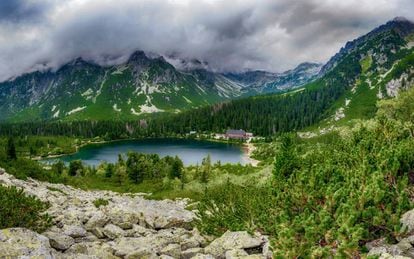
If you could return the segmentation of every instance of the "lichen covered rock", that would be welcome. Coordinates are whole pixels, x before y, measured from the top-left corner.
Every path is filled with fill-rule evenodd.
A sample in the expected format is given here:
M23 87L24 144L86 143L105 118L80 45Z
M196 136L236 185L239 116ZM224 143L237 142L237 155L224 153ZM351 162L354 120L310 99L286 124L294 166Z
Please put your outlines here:
M173 201L169 200L157 201L145 199L142 195L130 194L122 194L106 191L84 191L60 184L53 184L41 182L31 179L25 181L17 179L4 172L0 177L0 183L9 186L16 186L23 189L28 194L33 195L50 204L47 212L52 218L53 226L41 235L26 229L8 229L0 231L0 255L13 258L26 257L75 259L82 258L166 258L206 258L263 258L267 257L268 249L268 240L262 236L252 236L245 232L227 232L222 236L208 245L207 239L200 234L197 229L192 229L192 222L195 218L194 212L186 210L188 200L181 200ZM98 199L104 199L109 201L109 205L97 208L93 203Z
M12 228L0 230L0 257L11 258L36 257L48 259L53 257L53 250L49 243L49 239L44 236L27 229L21 228Z

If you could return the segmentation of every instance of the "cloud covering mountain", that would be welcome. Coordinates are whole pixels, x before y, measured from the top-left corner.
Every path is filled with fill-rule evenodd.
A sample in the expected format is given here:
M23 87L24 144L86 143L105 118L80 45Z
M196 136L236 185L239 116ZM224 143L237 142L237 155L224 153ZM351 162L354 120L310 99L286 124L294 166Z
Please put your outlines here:
M255 1L241 0L228 1L222 0L41 0L2 0L0 4L0 81L34 70L56 68L73 59L79 57L102 64L114 64L124 62L131 53L138 49L167 56L207 61L211 70L226 71L237 71L249 69L260 69L272 71L282 71L293 67L303 61L324 62L331 56L348 40L365 33L374 27L396 16L405 16L410 19L414 19L414 2L410 0L351 0L347 1L325 0L259 0Z

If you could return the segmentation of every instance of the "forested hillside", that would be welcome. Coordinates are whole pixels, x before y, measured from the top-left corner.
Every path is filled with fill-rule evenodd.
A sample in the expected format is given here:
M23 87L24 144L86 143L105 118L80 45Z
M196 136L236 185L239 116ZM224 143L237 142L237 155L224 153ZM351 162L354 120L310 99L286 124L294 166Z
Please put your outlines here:
M278 95L262 96L228 102L194 110L160 120L154 120L150 125L153 131L187 132L191 130L220 132L228 128L244 129L265 136L304 128L332 116L334 121L342 119L347 116L351 119L372 117L375 113L375 104L378 99L395 96L400 88L407 88L413 80L414 68L412 39L414 31L414 24L406 20L393 20L359 39L347 44L325 67L323 76L319 79L294 92Z

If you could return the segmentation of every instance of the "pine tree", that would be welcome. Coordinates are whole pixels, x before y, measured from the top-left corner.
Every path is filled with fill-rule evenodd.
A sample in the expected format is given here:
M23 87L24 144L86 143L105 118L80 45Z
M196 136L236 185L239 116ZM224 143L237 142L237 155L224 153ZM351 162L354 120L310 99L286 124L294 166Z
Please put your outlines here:
M118 154L118 163L120 166L124 166L125 164L124 157L123 159L122 154Z
M82 175L84 172L84 170L83 165L81 160L73 160L75 161L71 161L69 165L69 175L72 176Z
M128 177L125 166L119 166L115 171L115 172L113 176L116 183L120 186L124 185L127 182L128 178Z
M289 177L294 171L298 166L297 157L294 142L295 137L291 134L284 134L281 139L281 148L278 154L275 159L274 174L277 179L284 179Z
M173 161L170 175L170 179L174 179L177 178L181 179L183 172L183 162L176 156Z
M142 156L136 153L130 153L129 155L128 153L127 167L128 175L131 181L133 181L135 184L142 183L144 179L145 167L145 158Z
M211 157L209 153L207 157L203 159L202 164L201 174L200 181L203 183L208 183L210 177L212 165L211 164Z
M58 162L54 164L52 168L53 168L54 172L56 172L56 174L60 175L62 174L65 167L65 165L60 159Z
M8 140L6 153L8 158L8 159L12 160L16 160L17 158L16 150L14 142L14 140L11 136Z
M115 166L111 163L109 163L106 168L105 175L105 177L110 178L111 178L114 173L115 169Z
M29 151L30 157L36 156L37 152L35 148L31 146L30 147Z

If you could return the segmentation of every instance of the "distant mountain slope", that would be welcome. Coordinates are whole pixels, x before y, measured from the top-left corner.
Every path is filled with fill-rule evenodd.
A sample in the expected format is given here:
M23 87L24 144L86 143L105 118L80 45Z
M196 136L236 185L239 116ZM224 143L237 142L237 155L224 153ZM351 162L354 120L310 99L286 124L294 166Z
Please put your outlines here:
M251 71L243 73L231 74L226 74L225 76L234 81L242 85L246 88L255 93L273 93L297 88L306 84L310 82L316 78L319 73L322 66L321 64L307 62L299 65L295 68L282 73L272 73L264 71Z
M325 123L329 124L348 121L354 119L372 117L376 110L376 103L378 99L396 96L401 89L414 84L414 23L402 18L397 18L383 25L369 33L349 43L322 68L318 79L293 92L281 95L269 95L233 101L183 113L178 117L153 121L154 131L161 129L177 132L193 130L204 131L222 131L227 128L245 129L261 135L269 135L279 132L301 129L319 122L325 119Z
M344 94L335 104L332 111L333 115L327 119L328 124L336 124L345 122L355 119L372 117L376 110L376 104L377 100L396 96L400 90L414 84L414 23L404 18L398 17L393 20L377 28L366 35L359 38L348 44L333 58L326 64L322 70L327 70L328 68L335 69L335 64L341 55L343 60L348 57L357 57L361 70L356 80L351 89Z
M276 92L301 85L306 81L311 81L317 74L317 70L311 70L319 66L313 64L300 66L294 70L278 74L257 71L237 74L225 74L210 72L200 61L192 61L181 66L179 70L162 57L150 58L144 52L136 51L125 64L107 67L103 67L80 59L75 60L63 66L56 71L37 72L26 74L8 82L0 83L0 121L18 122L40 120L78 120L83 119L106 120L120 119L131 120L144 117L146 115L158 112L176 113L181 111L208 105L244 96L270 92ZM251 77L251 73L259 76Z
M196 72L192 73L183 73L178 71L161 57L155 58L149 58L142 52L135 52L125 64L108 67L103 67L78 59L62 67L58 71L37 72L24 75L11 81L0 84L0 120L23 121L33 119L64 119L68 120L81 119L134 119L145 114L164 111L173 112L214 103L242 95L241 87L221 76L213 74L211 78L198 76Z
M345 46L326 63L321 69L320 74L322 75L336 66L338 62L342 59L347 55L351 54L352 52L357 51L364 47L365 43L372 41L376 41L379 35L384 36L392 31L397 34L403 39L405 39L414 33L413 23L407 19L403 17L397 17L390 21L385 24L378 27L367 34L360 37L352 41L347 42ZM407 40L410 41L410 39Z

